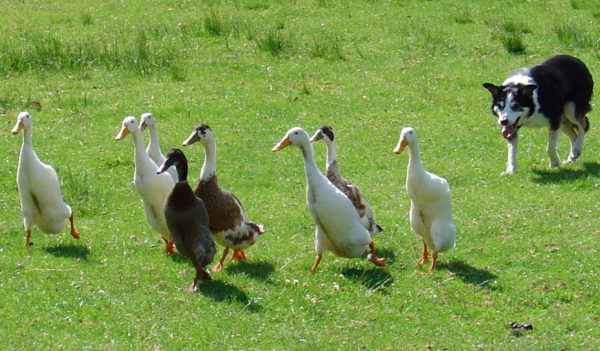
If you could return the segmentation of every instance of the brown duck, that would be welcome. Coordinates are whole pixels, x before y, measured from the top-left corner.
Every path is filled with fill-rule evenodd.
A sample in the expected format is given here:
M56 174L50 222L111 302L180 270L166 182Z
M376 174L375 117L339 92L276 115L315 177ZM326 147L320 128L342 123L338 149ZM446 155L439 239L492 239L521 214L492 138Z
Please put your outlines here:
M326 177L341 191L349 198L359 214L361 222L369 232L371 237L384 229L375 222L374 216L369 204L366 199L355 184L343 178L339 172L336 156L336 144L333 129L329 126L320 126L310 139L311 143L321 140L325 141L327 147L326 170Z
M194 188L194 193L203 200L208 213L210 230L213 238L216 242L225 247L223 254L219 261L211 270L220 271L230 248L234 250L231 260L245 260L245 255L243 250L251 246L263 232L263 228L251 222L239 200L230 192L220 188L217 181L215 161L216 157L216 146L214 134L208 125L203 124L194 129L192 133L181 145L187 146L200 141L204 147L205 157L198 184Z

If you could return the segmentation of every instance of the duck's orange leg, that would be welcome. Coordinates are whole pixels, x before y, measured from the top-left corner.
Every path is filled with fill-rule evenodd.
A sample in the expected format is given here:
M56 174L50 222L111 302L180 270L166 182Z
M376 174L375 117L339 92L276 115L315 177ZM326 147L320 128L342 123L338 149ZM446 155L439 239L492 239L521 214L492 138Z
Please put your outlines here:
M429 260L429 254L427 248L427 244L423 241L424 248L423 251L423 255L422 257L418 262L419 265L422 265L428 262Z
M26 239L25 246L27 249L30 245L30 239L31 233L31 229L27 229L26 232Z
M174 245L173 241L168 239L164 237L162 237L163 241L164 241L166 246L165 251L167 255L172 254L174 254Z
M71 229L71 235L76 239L80 239L80 233L75 230L74 226L73 213L71 213L71 215L69 218Z
M225 247L224 251L222 256L216 265L210 269L214 272L217 272L222 270L223 263L228 253L229 249L229 247Z
M380 266L384 266L385 264L385 259L383 258L377 258L376 254L375 253L374 244L372 240L371 243L369 245L371 253L371 260L375 265Z
M319 264L322 258L322 254L317 254L315 261L311 269L311 272L314 273L316 272L317 267Z
M437 260L438 254L437 250L436 252L435 250L432 256L432 262L430 268L427 273L431 273L433 270Z
M245 254L242 249L234 249L232 256L230 260L232 262L236 260L240 261L246 259Z

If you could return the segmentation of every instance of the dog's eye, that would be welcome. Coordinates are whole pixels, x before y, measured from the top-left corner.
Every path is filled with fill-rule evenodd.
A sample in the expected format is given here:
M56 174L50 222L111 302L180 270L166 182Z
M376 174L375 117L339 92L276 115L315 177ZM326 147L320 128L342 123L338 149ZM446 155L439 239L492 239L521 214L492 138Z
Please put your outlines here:
M520 104L515 102L515 103L512 104L511 107L513 110L517 110L521 108L521 105Z
M505 105L504 101L501 101L497 103L497 106L501 109L503 109Z

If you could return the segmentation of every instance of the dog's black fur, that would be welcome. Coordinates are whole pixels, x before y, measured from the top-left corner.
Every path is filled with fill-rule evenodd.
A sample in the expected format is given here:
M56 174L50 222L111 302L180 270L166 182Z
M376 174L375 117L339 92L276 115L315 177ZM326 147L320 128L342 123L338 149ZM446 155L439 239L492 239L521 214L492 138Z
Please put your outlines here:
M516 149L519 129L523 126L536 127L548 126L550 135L547 149L550 159L550 167L558 166L558 157L555 153L559 127L571 139L571 153L565 163L573 162L581 153L584 133L589 130L589 121L586 115L591 109L590 102L593 92L593 80L589 71L583 62L574 57L566 55L560 55L553 57L533 67L516 69L499 87L488 82L482 85L492 94L492 112L498 119L499 124L503 126L502 134L507 141L509 150L509 159L505 173L513 173L516 167Z

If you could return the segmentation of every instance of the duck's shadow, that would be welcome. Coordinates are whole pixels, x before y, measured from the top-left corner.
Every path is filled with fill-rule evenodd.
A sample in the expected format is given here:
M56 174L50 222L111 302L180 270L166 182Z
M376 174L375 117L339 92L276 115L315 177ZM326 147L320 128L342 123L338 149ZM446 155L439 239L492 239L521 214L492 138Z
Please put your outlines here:
M275 270L273 265L270 263L262 261L254 262L249 262L244 260L238 262L235 264L230 264L225 267L225 269L228 273L233 275L240 274L244 274L252 278L260 280L265 281L270 277Z
M197 290L205 296L219 302L235 302L243 305L242 309L252 312L258 312L262 310L262 306L252 299L250 299L246 293L237 287L215 279L211 279L199 284Z
M383 293L387 293L387 291L383 289L394 281L391 276L386 270L379 268L360 269L354 268L344 268L341 273L347 278L356 281L360 283L367 288L370 292L377 291L382 291Z
M489 271L473 267L465 262L459 261L450 261L449 263L437 265L436 268L441 269L447 269L464 282L474 286L486 288L492 290L501 290L501 287L495 283L497 276Z
M61 244L58 245L44 248L45 251L57 257L74 258L86 260L89 253L89 249L83 245L79 245L69 244L67 245Z
M176 252L177 253L169 254L168 256L173 262L177 263L188 264L192 267L193 267L193 265L191 261L180 253Z
M533 182L541 184L556 183L567 182L582 178L585 178L589 176L596 176L600 175L600 164L591 162L585 162L583 165L583 169L578 169L560 168L557 170L540 170L534 169L533 172L536 176L532 177Z

